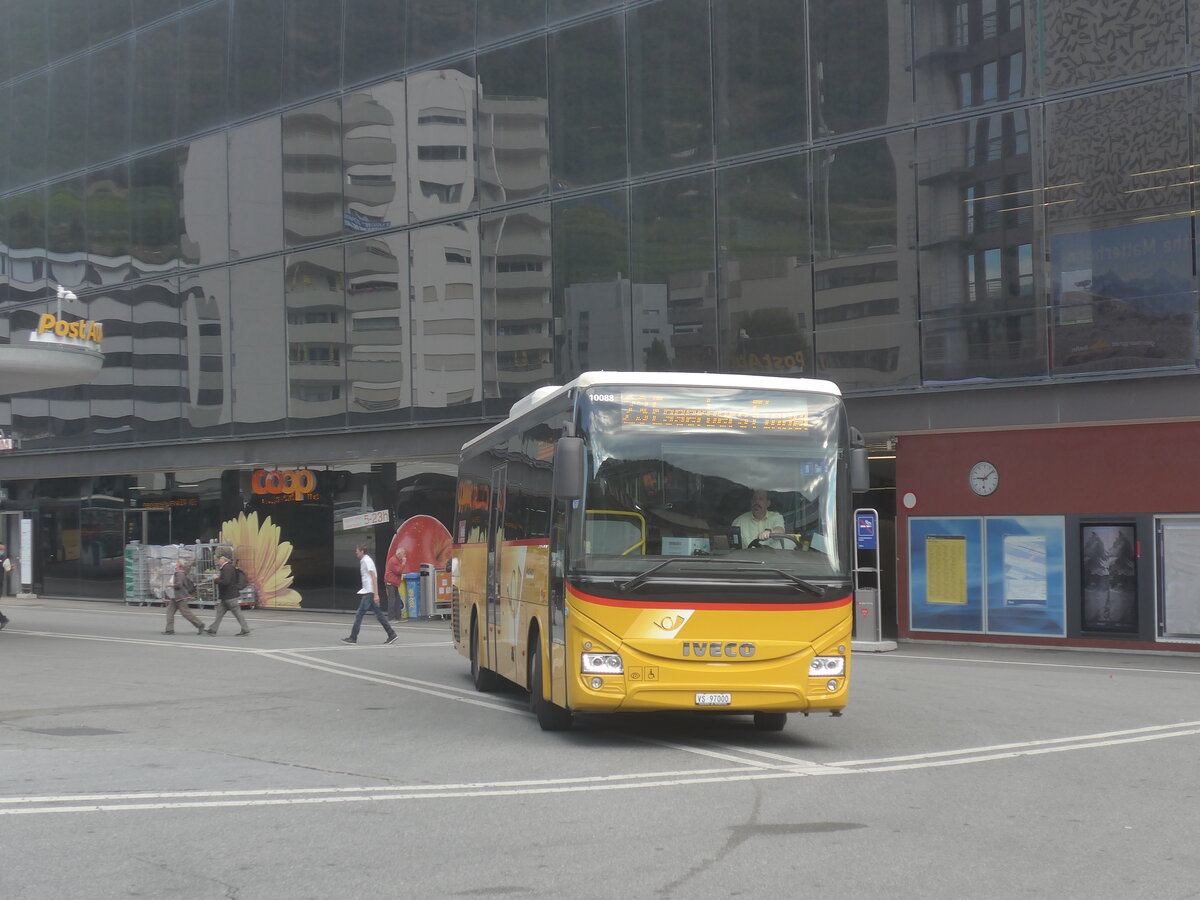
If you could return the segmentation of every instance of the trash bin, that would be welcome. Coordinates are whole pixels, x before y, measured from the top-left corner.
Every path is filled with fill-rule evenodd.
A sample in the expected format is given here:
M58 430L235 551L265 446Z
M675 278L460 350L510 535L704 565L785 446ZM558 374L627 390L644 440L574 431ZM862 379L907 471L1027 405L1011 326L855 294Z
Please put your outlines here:
M410 619L421 617L421 576L419 572L403 574L406 597L408 615Z
M420 609L420 617L425 618L432 618L435 613L434 609L436 596L436 577L437 567L431 563L421 563L420 568L421 598Z

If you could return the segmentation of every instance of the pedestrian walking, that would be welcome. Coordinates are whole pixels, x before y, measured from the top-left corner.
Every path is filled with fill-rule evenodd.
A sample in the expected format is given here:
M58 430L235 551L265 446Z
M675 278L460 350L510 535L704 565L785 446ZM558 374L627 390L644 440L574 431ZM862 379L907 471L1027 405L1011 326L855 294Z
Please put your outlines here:
M402 588L406 565L407 554L405 548L401 546L396 549L394 556L390 556L385 567L385 574L384 578L388 602L388 615L390 620L395 621L408 618L407 607L405 593Z
M0 597L4 597L7 593L7 588L8 576L14 566L13 560L9 557L6 546L4 542L0 542ZM0 611L0 629L2 629L8 624L9 619Z
M195 596L195 579L189 571L186 562L177 559L172 577L171 596L165 601L166 613L166 623L163 635L174 635L174 616L178 612L197 629L198 634L203 633L205 627L188 606Z
M209 635L215 636L226 611L232 612L241 626L237 636L249 635L250 631L240 608L240 595L237 572L228 553L219 553L216 558L219 568L216 584L218 597L215 610L216 614L213 621L206 631Z
M385 644L390 644L397 639L397 635L379 605L379 584L377 570L374 562L368 554L366 545L359 545L355 551L360 564L361 587L358 593L359 603L350 635L341 641L351 644L356 643L364 615L370 610L388 634Z

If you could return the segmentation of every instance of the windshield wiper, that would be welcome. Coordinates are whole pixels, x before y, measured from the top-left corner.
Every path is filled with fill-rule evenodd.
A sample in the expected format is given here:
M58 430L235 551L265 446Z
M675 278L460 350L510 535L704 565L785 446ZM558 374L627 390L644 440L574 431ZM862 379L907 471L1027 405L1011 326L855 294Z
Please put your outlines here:
M704 556L690 556L686 557L672 557L644 571L627 581L613 583L616 588L623 591L631 591L635 590L645 583L651 575L672 564L682 562L703 562L710 563L716 561L718 557Z
M794 583L797 587L806 591L818 597L823 598L826 596L829 587L818 585L798 577L781 569L770 567L766 567L762 562L756 565L763 565L762 571L772 572L780 575ZM735 571L755 571L750 569L739 569Z

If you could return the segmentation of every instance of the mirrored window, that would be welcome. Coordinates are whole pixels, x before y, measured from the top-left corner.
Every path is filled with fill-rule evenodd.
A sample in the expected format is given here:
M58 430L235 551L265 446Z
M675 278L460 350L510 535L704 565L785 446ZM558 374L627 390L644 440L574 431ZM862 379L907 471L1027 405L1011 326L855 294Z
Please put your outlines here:
M40 187L6 198L9 252L9 283L10 297L15 303L33 300L46 296L47 261L46 256L46 187Z
M135 27L144 25L157 20L177 11L180 7L179 0L132 0L133 20Z
M87 82L87 58L80 57L55 67L49 71L49 113L47 117L47 172L51 174L62 173L81 168L86 164L86 132L88 87ZM22 135L15 143L25 140Z
M807 67L803 16L797 15L794 0L715 0L713 7L714 100L717 155L726 157L806 140L807 134Z
M411 417L412 395L409 296L409 254L407 233L370 236L345 245L346 297L346 368L351 426L408 421Z
M42 73L14 84L12 91L10 133L21 137L10 142L9 175L12 185L19 186L45 178L47 167L47 150L46 146L48 85L46 74ZM78 140L83 141L86 136L86 129L80 126L76 132Z
M86 242L85 180L82 175L51 184L48 189L47 202L47 226L48 276L51 281L73 290L82 288L87 281Z
M283 57L283 4L273 0L233 0L232 45L232 66L230 74L230 93L231 111L234 117L244 117L279 106L282 87Z
M288 362L287 366L289 431L294 431L320 427L343 427L347 408L346 376L347 362L346 329L346 307L342 247L332 246L287 255L286 259L285 280Z
M277 433L283 432L287 413L288 383L288 353L284 293L284 257L272 258L240 264L230 268L230 345L233 356L232 376L234 435Z
M921 324L923 381L928 385L970 380L993 380L1043 375L1048 373L1046 308L994 308L983 312L924 319Z
M286 246L293 247L336 237L342 233L343 217L342 183L343 179L341 110L339 98L331 98L283 113L282 120L283 197L283 221Z
M543 204L500 215L484 217L481 227L482 271L482 331L485 413L506 414L514 402L538 387L554 383L554 339L552 303L550 206Z
M362 234L403 225L408 222L407 132L406 83L402 79L388 81L345 94L342 101L343 129L342 161L345 167L344 192L344 227L347 232Z
M9 163L9 157L11 129L0 129L0 193L11 188L13 184ZM11 86L1 86L0 91L0 116L4 116L4 121L11 121L11 112L12 90Z
M442 58L473 48L475 39L476 0L408 0L407 47L407 62L410 67L426 61Z
M445 68L415 73L407 79L408 105L408 155L410 214L417 221L465 212L476 208L476 103L478 91L473 65L468 61Z
M280 187L283 183L283 162L280 117L269 117L234 128L228 131L230 245L232 258L247 257L278 250L283 246L283 197Z
M836 382L844 392L913 385L919 383L918 326L910 308L890 322L872 322L840 327L833 326L820 328L814 337L816 352L816 376Z
M180 338L183 357L183 420L181 426L183 436L225 437L232 433L232 371L230 317L229 270L221 268L186 274L180 281Z
M554 185L569 188L585 186L623 178L627 175L624 40L623 17L613 16L552 34L550 42L551 134L551 165Z
M186 265L205 265L222 262L228 258L229 238L229 216L227 157L227 139L225 133L215 133L186 142L178 148L181 243L181 261Z
M284 26L283 99L285 103L310 97L337 88L340 78L342 35L342 0L289 0L286 6Z
M398 72L404 67L406 4L388 0L345 0L345 50L343 66L343 84L350 85Z
M812 267L809 225L808 156L800 155L722 170L718 176L718 235L720 278L719 318L722 355L720 371L764 375L807 375L813 371L811 339L812 321Z
M477 219L465 219L419 228L410 232L411 280L412 373L417 418L424 420L478 416L482 398L479 235Z
M132 370L133 420L135 434L126 436L123 441L142 440L178 440L180 436L185 390L187 358L183 351L178 282L173 278L137 285L130 290L133 359Z
M621 5L620 0L548 0L548 16L551 23L567 19L594 11L602 9Z
M48 30L50 45L50 61L63 58L85 49L88 45L88 16L81 13L79 0L46 0L45 5L48 22ZM33 7L38 4L28 4Z
M180 70L180 49L178 43L178 22L169 21L138 34L135 44L133 109L132 114L132 146L136 148L158 144L173 139L176 134L177 74Z
M129 0L90 0L85 4L89 22L89 42L94 46L131 30L132 26L131 5Z
M102 368L90 383L82 386L82 394L88 405L89 416L88 429L95 445L107 445L131 442L134 435L134 386L136 329L133 310L135 288L128 286L112 286L103 292L88 296L88 317L104 323L104 360Z
M131 49L132 41L127 40L94 51L87 58L89 62L88 82L89 90L87 125L87 157L91 165L125 154L129 149L130 115Z
M227 117L227 66L229 42L229 19L227 3L220 2L205 7L179 20L180 37L179 48L179 133L184 135L203 130L224 122Z
M556 382L565 383L584 371L607 369L624 371L632 369L634 335L629 256L629 207L627 191L621 190L555 203L552 208L553 246L554 312L562 330L556 337ZM640 317L637 331L639 344L642 332L644 317Z
M631 242L633 333L633 368L647 371L718 371L715 246L712 175L705 174L635 187L631 193Z
M481 45L489 42L536 29L544 25L546 20L546 0L478 0L477 40Z
M48 62L48 38L47 7L44 2L6 3L7 21L7 53L9 74L15 77L44 65ZM12 39L19 35L21 39Z
M130 190L129 199L132 265L134 273L140 276L163 274L177 267L179 263L180 230L177 155L175 150L166 150L133 160L130 166Z
M130 178L128 165L122 163L90 171L85 178L86 210L87 266L85 281L90 285L110 285L128 280L131 272Z
M478 156L481 201L484 208L546 195L549 189L549 146L548 93L546 79L546 40L539 38L479 56Z

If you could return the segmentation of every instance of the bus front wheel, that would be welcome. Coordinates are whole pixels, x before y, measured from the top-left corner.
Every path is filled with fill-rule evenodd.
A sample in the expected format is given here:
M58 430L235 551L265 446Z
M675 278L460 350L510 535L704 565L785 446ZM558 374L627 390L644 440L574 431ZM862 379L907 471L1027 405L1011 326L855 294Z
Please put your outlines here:
M495 690L498 686L499 677L492 671L486 668L481 664L480 655L481 650L477 616L472 616L470 632L470 660L472 680L477 692L490 692Z
M761 731L775 732L784 730L787 720L787 713L769 712L755 712L753 716L753 720L755 728Z
M542 656L540 639L535 638L532 648L532 657L530 667L530 708L536 714L539 725L543 731L557 731L570 729L572 722L572 715L570 711L554 704L544 696Z

